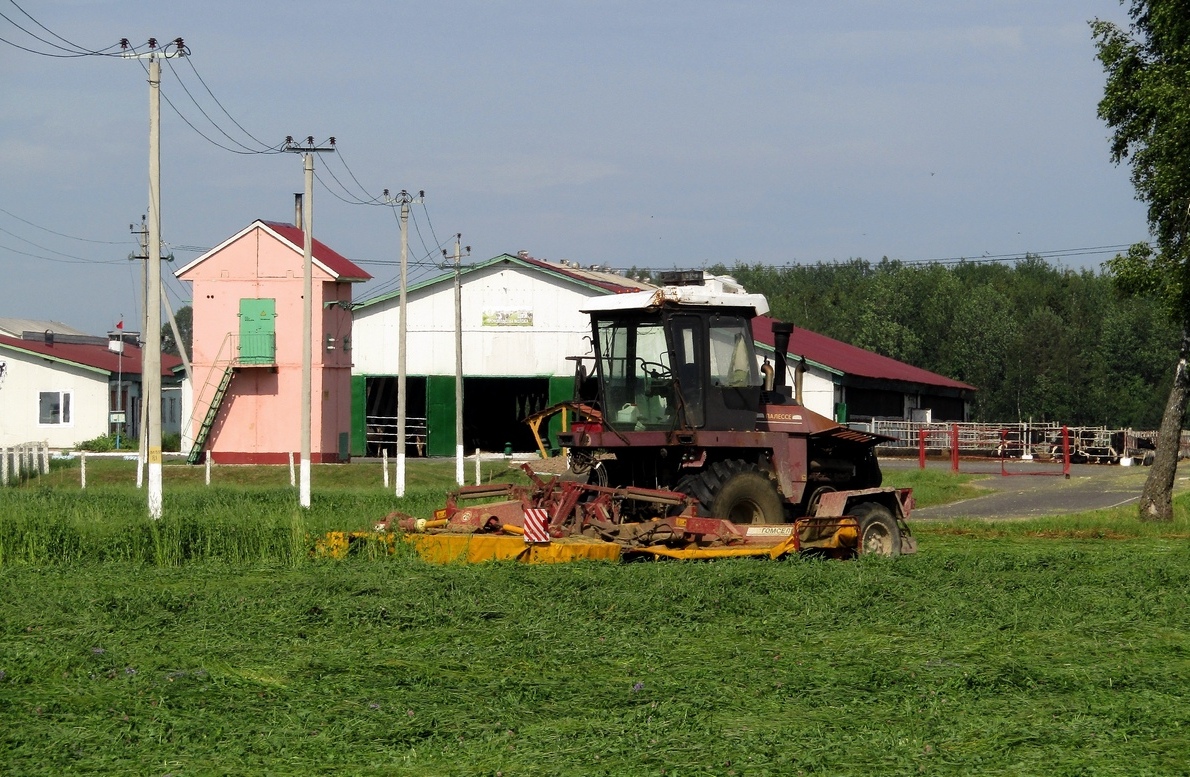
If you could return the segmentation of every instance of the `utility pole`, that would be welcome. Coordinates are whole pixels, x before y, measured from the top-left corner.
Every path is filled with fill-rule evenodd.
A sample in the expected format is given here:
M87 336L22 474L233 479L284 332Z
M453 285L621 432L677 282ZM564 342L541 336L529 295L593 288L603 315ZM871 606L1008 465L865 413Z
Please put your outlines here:
M463 411L463 365L462 332L461 259L463 253L461 249L461 233L457 233L454 255L455 336L456 373L455 386L456 482L460 486L465 485L464 468ZM471 247L466 246L466 254L470 255ZM445 258L447 254L444 248L442 253Z
M395 497L405 496L406 431L407 419L407 395L406 391L407 373L406 347L407 343L407 271L408 237L407 229L410 203L421 200L424 196L424 191L419 192L419 199L415 200L406 190L402 190L396 197L389 197L386 189L385 194L386 202L391 205L400 205L400 274L398 352L398 429Z
M138 407L138 443L136 484L138 489L142 488L147 458L148 443L147 404L147 392L145 386L147 371L146 352L144 334L148 327L148 248L148 230L142 217L141 244L141 279L142 283L141 296L142 301L141 332L139 343L141 350L141 363L142 379Z
M312 376L312 240L314 160L314 153L334 151L334 137L330 138L328 147L315 147L312 135L307 137L305 146L295 145L292 136L286 138L285 150L303 154L304 187L302 219L304 243L303 328L302 364L302 401L299 500L300 506L308 509L311 505L311 450Z
M157 48L156 38L148 41L150 51L145 54L123 53L124 58L148 59L149 76L149 186L146 321L143 350L142 387L147 407L147 417L141 420L148 425L148 510L151 518L156 520L162 517L161 385L160 310L160 268L161 228L160 205L160 85L161 71L160 60L165 57L185 56L187 51L181 37L173 41L173 52Z
M142 284L141 293L142 312L140 325L143 330L147 318L147 285L148 233L146 217L143 214L139 230L134 223L129 225L130 231L138 236L140 248L139 254L129 255L129 260L139 260ZM138 436L137 471L136 485L138 490L143 486L143 474L147 449L147 441L145 420L146 414L144 374L145 370L145 352L142 346L141 354L142 382L138 405L138 422L137 426ZM118 400L125 413L124 430L127 438L127 421L130 408L124 408L125 402ZM124 342L122 328L119 333L121 362ZM143 340L139 343L143 346Z

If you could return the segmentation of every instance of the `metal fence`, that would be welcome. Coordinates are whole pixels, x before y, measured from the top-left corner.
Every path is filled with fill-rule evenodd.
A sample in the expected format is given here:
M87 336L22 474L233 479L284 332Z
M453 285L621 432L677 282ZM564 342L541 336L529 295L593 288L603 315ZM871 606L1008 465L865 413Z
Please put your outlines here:
M891 438L877 447L882 455L913 455L919 452L923 444L928 455L952 451L957 430L959 455L970 457L1017 457L1050 458L1061 453L1063 425L1055 422L1002 424L960 423L930 423L896 420L876 420L866 423L855 423L850 426ZM1147 462L1156 448L1157 432L1126 429L1113 429L1103 426L1068 427L1072 461L1095 463L1117 463L1124 457ZM1190 456L1190 431L1182 431L1178 453L1183 457Z
M379 455L384 449L395 453L399 436L398 419L394 416L366 416L366 455L371 456ZM423 417L406 417L406 454L425 455L427 435L427 419Z

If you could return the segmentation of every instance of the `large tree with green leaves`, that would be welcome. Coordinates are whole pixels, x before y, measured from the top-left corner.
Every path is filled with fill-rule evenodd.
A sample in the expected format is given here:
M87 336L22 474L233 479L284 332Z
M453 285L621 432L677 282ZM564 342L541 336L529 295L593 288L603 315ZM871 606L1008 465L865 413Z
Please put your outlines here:
M1182 334L1173 384L1161 423L1156 458L1141 495L1140 515L1143 520L1172 520L1172 491L1176 472L1178 444L1190 390L1190 138L1190 0L1121 0L1129 9L1130 23L1127 28L1097 19L1091 23L1097 54L1106 74L1106 87L1097 111L1112 131L1111 156L1113 163L1129 162L1138 199L1146 203L1148 222L1156 242L1156 252L1141 244L1110 264L1123 288L1162 293Z

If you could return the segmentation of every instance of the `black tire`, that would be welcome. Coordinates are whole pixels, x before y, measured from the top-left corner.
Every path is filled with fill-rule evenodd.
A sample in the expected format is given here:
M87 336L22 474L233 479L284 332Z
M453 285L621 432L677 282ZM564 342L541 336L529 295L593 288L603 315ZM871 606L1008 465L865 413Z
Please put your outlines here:
M784 504L772 480L753 466L737 459L712 463L700 473L683 478L677 486L677 490L695 497L698 501L698 511L700 515L725 519L737 524L780 524L785 522Z
M900 530L890 510L885 506L875 502L863 502L852 507L849 514L859 520L859 535L857 551L861 556L870 554L891 557L901 556L902 539Z

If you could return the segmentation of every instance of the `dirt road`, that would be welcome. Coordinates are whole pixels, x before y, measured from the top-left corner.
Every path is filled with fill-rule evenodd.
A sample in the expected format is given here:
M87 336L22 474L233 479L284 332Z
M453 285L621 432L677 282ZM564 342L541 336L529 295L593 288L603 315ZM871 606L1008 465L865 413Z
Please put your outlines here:
M1114 465L1071 465L1070 479L1040 474L1024 474L1001 477L999 463L963 462L960 466L961 473L986 475L971 484L988 490L986 495L951 504L917 509L912 512L912 519L935 519L968 518L986 519L1035 517L1100 509L1133 503L1138 499L1149 470L1140 466L1125 467ZM1009 465L1009 471L1024 473L1052 473L1060 469L1054 465L1014 462ZM1190 488L1190 464L1182 464L1174 489L1180 491ZM881 466L886 470L917 466L917 462L881 460ZM928 465L949 468L949 464L932 463Z

